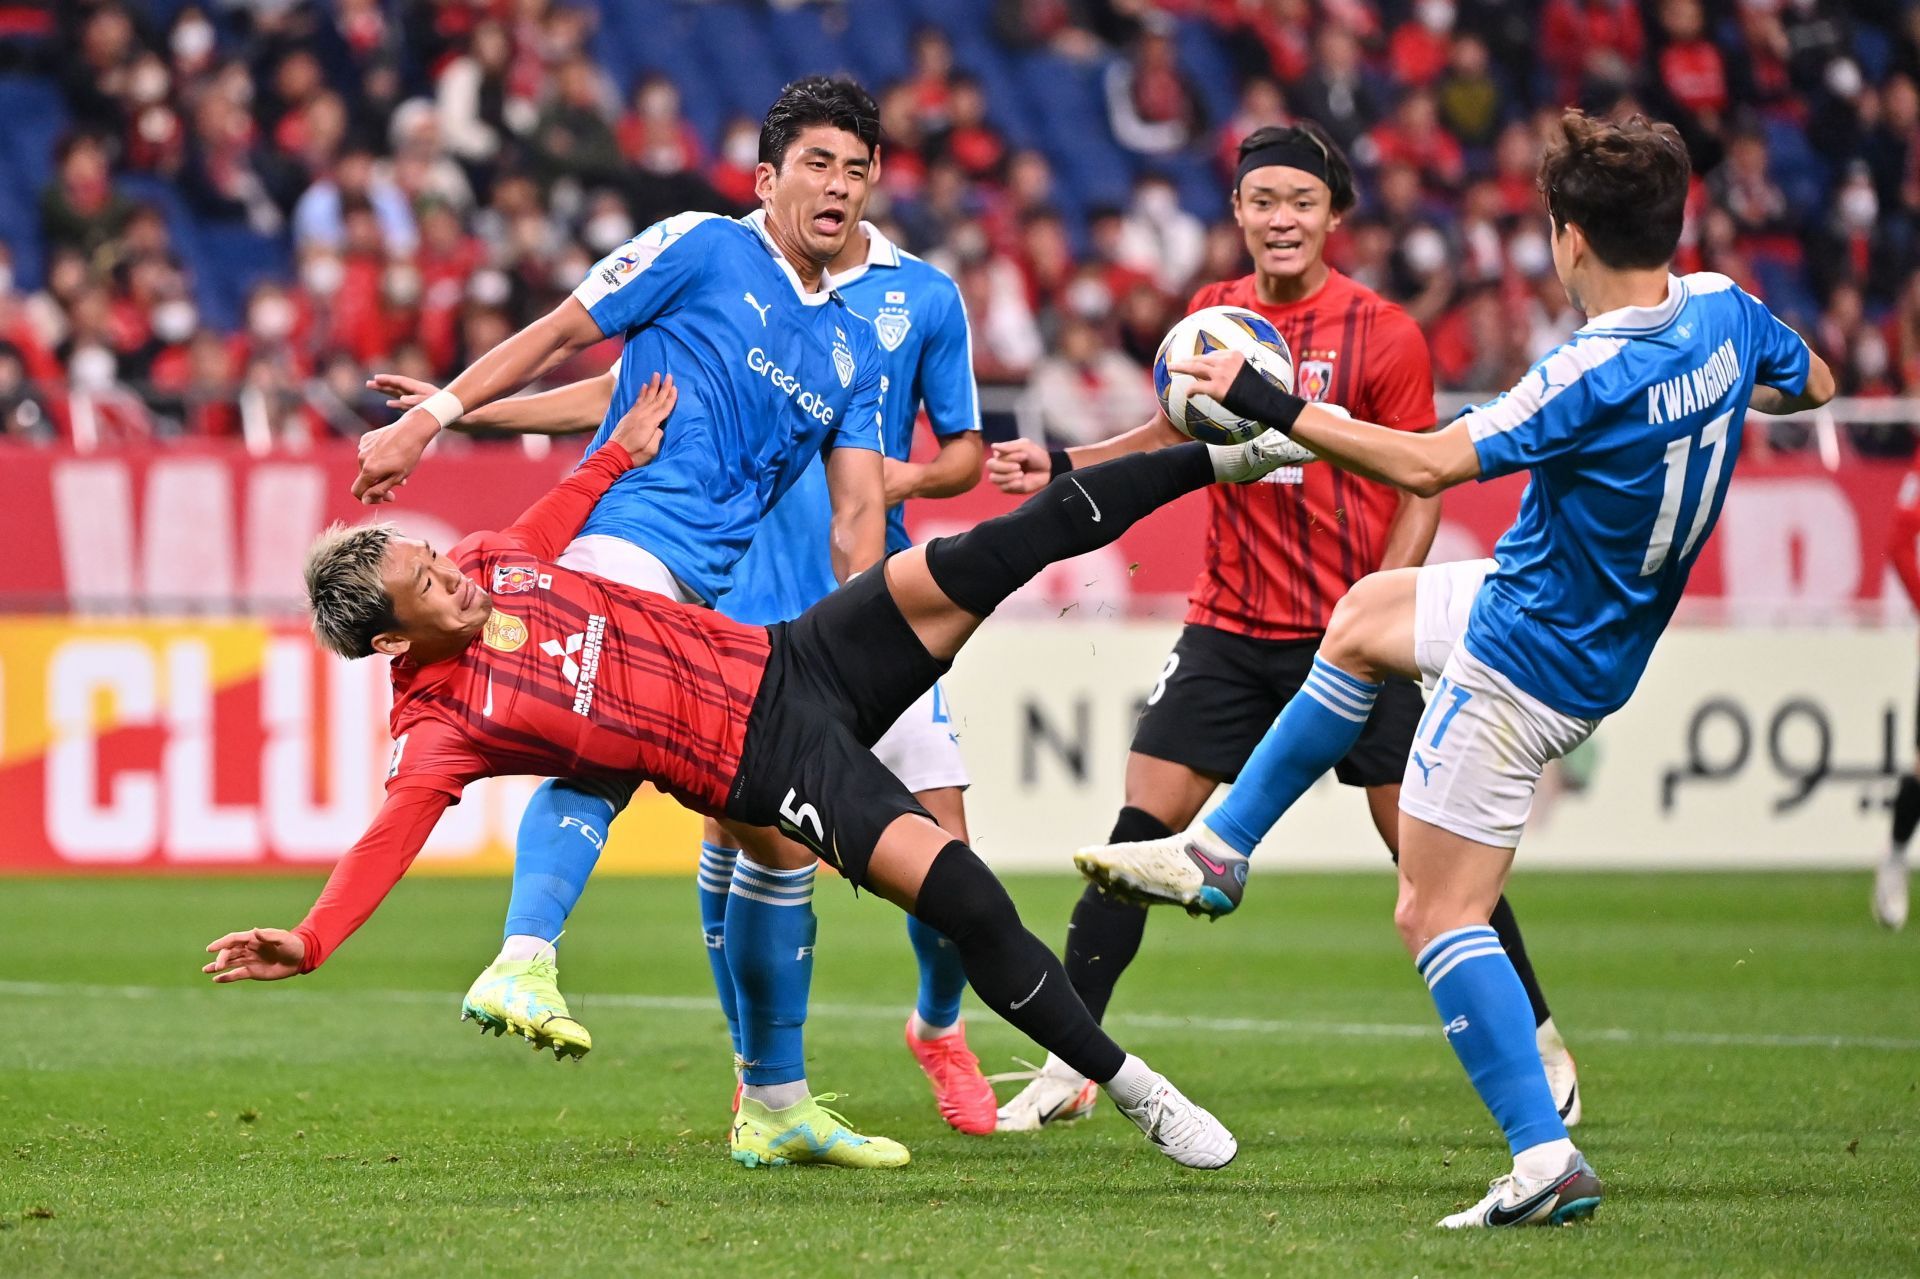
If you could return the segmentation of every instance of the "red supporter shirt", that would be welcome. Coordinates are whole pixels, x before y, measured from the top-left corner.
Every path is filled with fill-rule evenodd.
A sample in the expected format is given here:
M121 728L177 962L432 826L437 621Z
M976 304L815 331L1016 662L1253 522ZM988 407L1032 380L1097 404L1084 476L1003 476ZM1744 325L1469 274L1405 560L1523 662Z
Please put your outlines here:
M1889 556L1900 580L1915 607L1920 610L1920 466L1916 468L1905 477L1900 487L1889 540Z
M456 545L448 556L492 598L493 611L481 634L457 657L419 667L401 657L392 661L391 753L384 806L369 830L338 864L315 906L296 930L306 943L305 971L317 966L368 917L409 866L444 808L458 800L465 785L482 777L513 774L586 778L644 778L697 811L718 815L728 799L769 652L768 631L552 563L577 532L594 503L630 464L624 449L609 443L505 531L477 533Z
M1322 463L1282 469L1254 484L1211 486L1206 562L1191 595L1186 621L1260 639L1307 639L1324 633L1334 607L1353 582L1379 568L1402 493ZM1222 304L1249 308L1272 320L1289 343L1296 365L1296 392L1307 399L1341 404L1360 420L1409 431L1427 430L1437 423L1428 346L1416 324L1401 308L1335 270L1317 293L1299 302L1270 307L1257 300L1254 276L1205 286L1193 298L1188 312Z

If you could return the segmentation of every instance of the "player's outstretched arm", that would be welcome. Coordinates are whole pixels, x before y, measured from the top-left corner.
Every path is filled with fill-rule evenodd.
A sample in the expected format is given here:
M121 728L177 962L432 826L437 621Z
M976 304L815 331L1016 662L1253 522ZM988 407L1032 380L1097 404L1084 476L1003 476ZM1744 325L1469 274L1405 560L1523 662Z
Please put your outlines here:
M1791 395L1775 387L1762 385L1756 386L1750 400L1750 410L1769 415L1782 415L1811 410L1823 406L1833 398L1837 390L1836 380L1830 368L1822 358L1808 351L1809 367L1805 389L1798 395Z
M307 918L293 930L255 928L227 934L206 946L216 957L202 968L219 984L248 980L279 980L313 971L366 920L413 862L452 797L437 789L405 787L390 794L364 836L339 860Z
M970 430L938 439L939 451L931 461L919 463L887 457L883 462L886 504L890 508L912 498L942 498L956 496L972 489L980 478L985 448L978 430Z
M617 373L611 372L533 394L511 396L473 410L449 425L462 432L483 431L555 436L585 433L597 430L605 418L617 384ZM387 407L404 412L417 408L440 389L434 385L396 373L376 373L365 385L388 395Z
M1305 401L1245 370L1245 357L1237 351L1222 351L1171 362L1170 372L1194 379L1189 394L1202 394L1215 399L1231 411L1278 429L1326 460L1350 472L1398 487L1422 497L1433 497L1448 488L1480 476L1480 460L1466 427L1459 422L1432 434L1401 431L1359 421Z
M369 505L389 501L417 464L423 452L443 426L480 407L512 393L571 356L603 339L602 329L578 300L570 296L547 314L491 349L444 388L405 413L397 422L364 435L360 443L360 471L352 487L353 496Z
M1132 453L1150 451L1185 442L1187 438L1161 413L1138 427L1096 443L1050 452L1039 443L1026 438L994 443L987 465L987 477L1000 491L1018 495L1036 492L1059 473L1096 464Z
M881 453L868 449L838 446L826 455L826 472L831 508L830 533L830 558L836 579L843 582L878 563L885 554L886 503Z
M555 559L581 529L595 503L629 469L647 465L656 457L664 438L665 423L678 399L672 376L654 373L605 444L561 482L531 506L500 535L522 545L539 559Z

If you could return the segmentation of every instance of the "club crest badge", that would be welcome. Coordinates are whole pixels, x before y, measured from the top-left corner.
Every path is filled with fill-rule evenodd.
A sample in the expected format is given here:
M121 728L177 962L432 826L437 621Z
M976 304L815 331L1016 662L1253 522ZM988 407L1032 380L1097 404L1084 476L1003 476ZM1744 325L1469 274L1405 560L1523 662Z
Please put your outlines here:
M495 564L492 573L492 584L491 593L496 595L525 593L535 588L541 575L531 565L503 564Z
M514 652L524 646L528 638L528 631L524 622L519 618L496 610L490 614L483 628L483 641L487 646L502 652Z
M855 360L846 343L844 332L836 327L832 356L835 369L840 383L843 388L849 387L855 372Z
M911 318L904 309L896 310L882 309L875 318L874 324L879 343L889 352L897 351L906 338L911 328Z
M1325 360L1304 360L1299 367L1299 395L1310 401L1324 401L1330 393L1333 374L1332 362Z

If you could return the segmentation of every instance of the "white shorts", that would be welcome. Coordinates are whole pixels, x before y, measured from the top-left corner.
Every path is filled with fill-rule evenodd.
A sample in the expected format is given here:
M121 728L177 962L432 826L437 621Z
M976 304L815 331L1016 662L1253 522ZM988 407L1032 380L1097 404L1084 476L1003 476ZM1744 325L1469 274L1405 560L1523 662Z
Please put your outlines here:
M556 561L561 567L595 575L620 584L662 595L677 602L700 605L704 604L654 555L633 543L611 535L585 535L574 538Z
M1416 576L1415 655L1428 695L1428 706L1417 729L1402 784L1399 807L1405 813L1473 841L1501 848L1518 846L1545 763L1568 753L1591 734L1600 721L1575 718L1553 710L1477 659L1462 642L1474 597L1496 561L1488 559L1426 566Z
M953 787L965 789L970 782L953 729L950 707L939 683L923 694L887 731L872 748L873 754L913 793Z

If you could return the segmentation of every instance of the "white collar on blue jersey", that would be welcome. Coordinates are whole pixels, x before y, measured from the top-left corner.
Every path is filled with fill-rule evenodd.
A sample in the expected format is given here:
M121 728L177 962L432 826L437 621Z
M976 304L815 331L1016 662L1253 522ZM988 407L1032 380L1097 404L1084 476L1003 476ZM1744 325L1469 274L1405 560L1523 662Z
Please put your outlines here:
M901 263L901 250L871 222L863 220L858 226L866 234L868 243L866 259L862 264L845 271L834 277L835 287L844 287L865 274L871 267L898 267Z
M768 232L765 225L765 210L755 210L739 220L754 230L784 273L799 300L807 306L821 306L831 299L836 283L823 269L818 292L807 292L797 272Z
M1582 334L1609 333L1624 335L1648 334L1664 329L1675 320L1690 294L1680 277L1669 274L1666 298L1659 305L1651 307L1622 307L1592 318L1578 331Z

